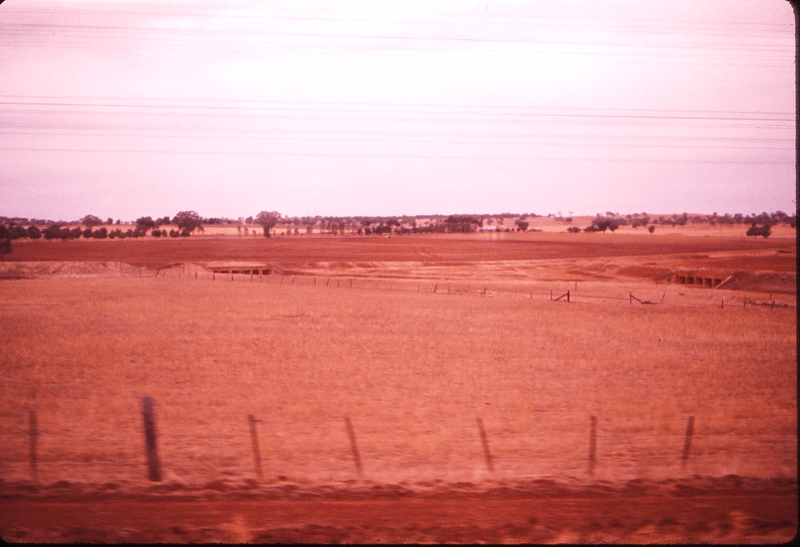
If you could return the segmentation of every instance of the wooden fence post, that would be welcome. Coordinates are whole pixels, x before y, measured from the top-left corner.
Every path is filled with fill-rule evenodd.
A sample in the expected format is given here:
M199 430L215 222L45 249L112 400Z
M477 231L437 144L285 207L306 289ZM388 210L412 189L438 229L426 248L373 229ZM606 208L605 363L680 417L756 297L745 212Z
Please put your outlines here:
M351 449L359 477L361 477L363 474L362 466L360 457L353 428L350 420L347 416L344 418L345 422L347 431L351 446Z
M693 434L694 426L694 416L689 416L686 429L684 446L682 456L682 466L685 467L688 461L689 453L690 453L691 439Z
M30 450L29 456L31 477L34 482L37 481L37 465L38 461L37 452L38 428L36 411L32 409L28 412L29 424Z
M157 452L157 443L153 399L151 396L145 396L141 398L142 411L144 426L145 439L148 468L148 478L152 481L162 481L161 467Z
M494 471L493 470L493 463L491 454L489 450L488 442L484 427L481 418L477 416L477 423L481 440L487 467L490 472Z
M595 416L590 416L590 432L589 455L589 474L593 476L596 460L596 425L597 421Z
M256 473L259 480L263 479L261 460L256 427L257 419L252 415L248 415L248 420L250 429L252 449L253 450Z

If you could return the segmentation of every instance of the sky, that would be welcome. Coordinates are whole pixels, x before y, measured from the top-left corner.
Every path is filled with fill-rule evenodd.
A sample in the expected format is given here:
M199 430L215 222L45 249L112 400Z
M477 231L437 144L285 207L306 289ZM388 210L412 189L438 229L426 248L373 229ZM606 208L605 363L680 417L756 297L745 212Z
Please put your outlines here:
M225 2L163 0L158 2L5 0L0 6L0 216L73 220L89 214L126 220L193 210L205 217L243 218L267 209L291 216L322 216L527 213L577 215L604 213L752 213L796 210L794 16L787 0L653 0L397 1L234 0Z

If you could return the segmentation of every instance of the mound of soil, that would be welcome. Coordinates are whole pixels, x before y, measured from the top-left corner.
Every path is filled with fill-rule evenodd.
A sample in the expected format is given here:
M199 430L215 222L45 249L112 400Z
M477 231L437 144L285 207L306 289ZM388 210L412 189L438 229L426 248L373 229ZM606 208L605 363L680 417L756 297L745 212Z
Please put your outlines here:
M103 262L74 262L52 261L38 261L34 262L0 262L0 279L32 279L44 277L72 277L81 278L134 276L139 274L140 269L125 263L107 261Z
M797 290L797 284L796 273L792 272L739 271L737 271L717 287L732 290L782 293L791 294L796 294Z

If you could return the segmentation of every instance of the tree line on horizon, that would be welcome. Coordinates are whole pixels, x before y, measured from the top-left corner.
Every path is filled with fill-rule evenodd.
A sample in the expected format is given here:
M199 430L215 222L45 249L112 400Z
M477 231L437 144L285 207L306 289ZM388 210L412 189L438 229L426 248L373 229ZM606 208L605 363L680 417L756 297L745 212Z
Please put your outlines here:
M543 216L532 213L522 214L503 213L494 215L473 215L363 216L342 217L328 216L284 217L276 211L263 211L246 219L204 218L194 211L180 211L173 217L139 217L135 222L135 228L109 228L105 227L123 224L121 220L105 219L89 214L74 222L54 221L19 217L0 217L0 255L11 252L11 241L20 238L62 240L83 238L90 239L114 239L137 238L149 235L155 237L187 237L196 232L204 233L204 225L256 225L262 227L264 237L271 237L271 230L279 223L288 226L295 226L294 233L298 234L302 225L309 234L317 226L321 232L334 235L345 233L347 229L360 235L399 235L423 233L471 233L493 225L497 219L515 218L515 228L495 226L498 231L528 231L530 224L527 219ZM669 215L651 216L646 213L621 214L608 211L604 214L598 213L589 226L582 228L572 225L567 228L567 232L613 232L622 226L645 227L653 234L657 225L674 227L702 223L713 225L750 225L745 235L769 237L773 225L784 223L796 229L796 214L788 215L781 211L749 215L735 214L690 215L686 213ZM572 216L564 217L559 215L546 215L570 225L573 221ZM426 224L419 224L419 219L426 219ZM177 226L168 230L163 226Z

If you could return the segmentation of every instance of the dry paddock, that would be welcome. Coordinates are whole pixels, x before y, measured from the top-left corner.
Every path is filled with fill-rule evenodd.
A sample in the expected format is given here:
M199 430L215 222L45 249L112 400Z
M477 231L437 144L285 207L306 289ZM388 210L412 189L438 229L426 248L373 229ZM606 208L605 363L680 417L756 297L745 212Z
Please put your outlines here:
M0 533L4 539L27 541L445 541L783 541L795 535L797 520L796 302L793 294L774 297L792 307L743 305L742 294L639 282L581 281L570 302L549 300L548 286L575 291L568 281L505 278L492 293L444 291L435 280L360 278L351 289L340 275L337 289L310 276L269 277L259 283L241 275L232 282L188 277L56 278L0 281L0 316L3 377L0 386L0 427L5 448L0 459ZM154 397L163 482L147 481L139 397ZM29 410L37 413L36 475L31 474ZM247 415L256 416L262 476L258 477ZM359 473L344 418L350 418L361 468ZM629 294L663 302L656 305L631 304ZM687 419L695 418L686 459ZM768 294L750 294L753 302L767 303ZM717 305L723 293L738 305Z

